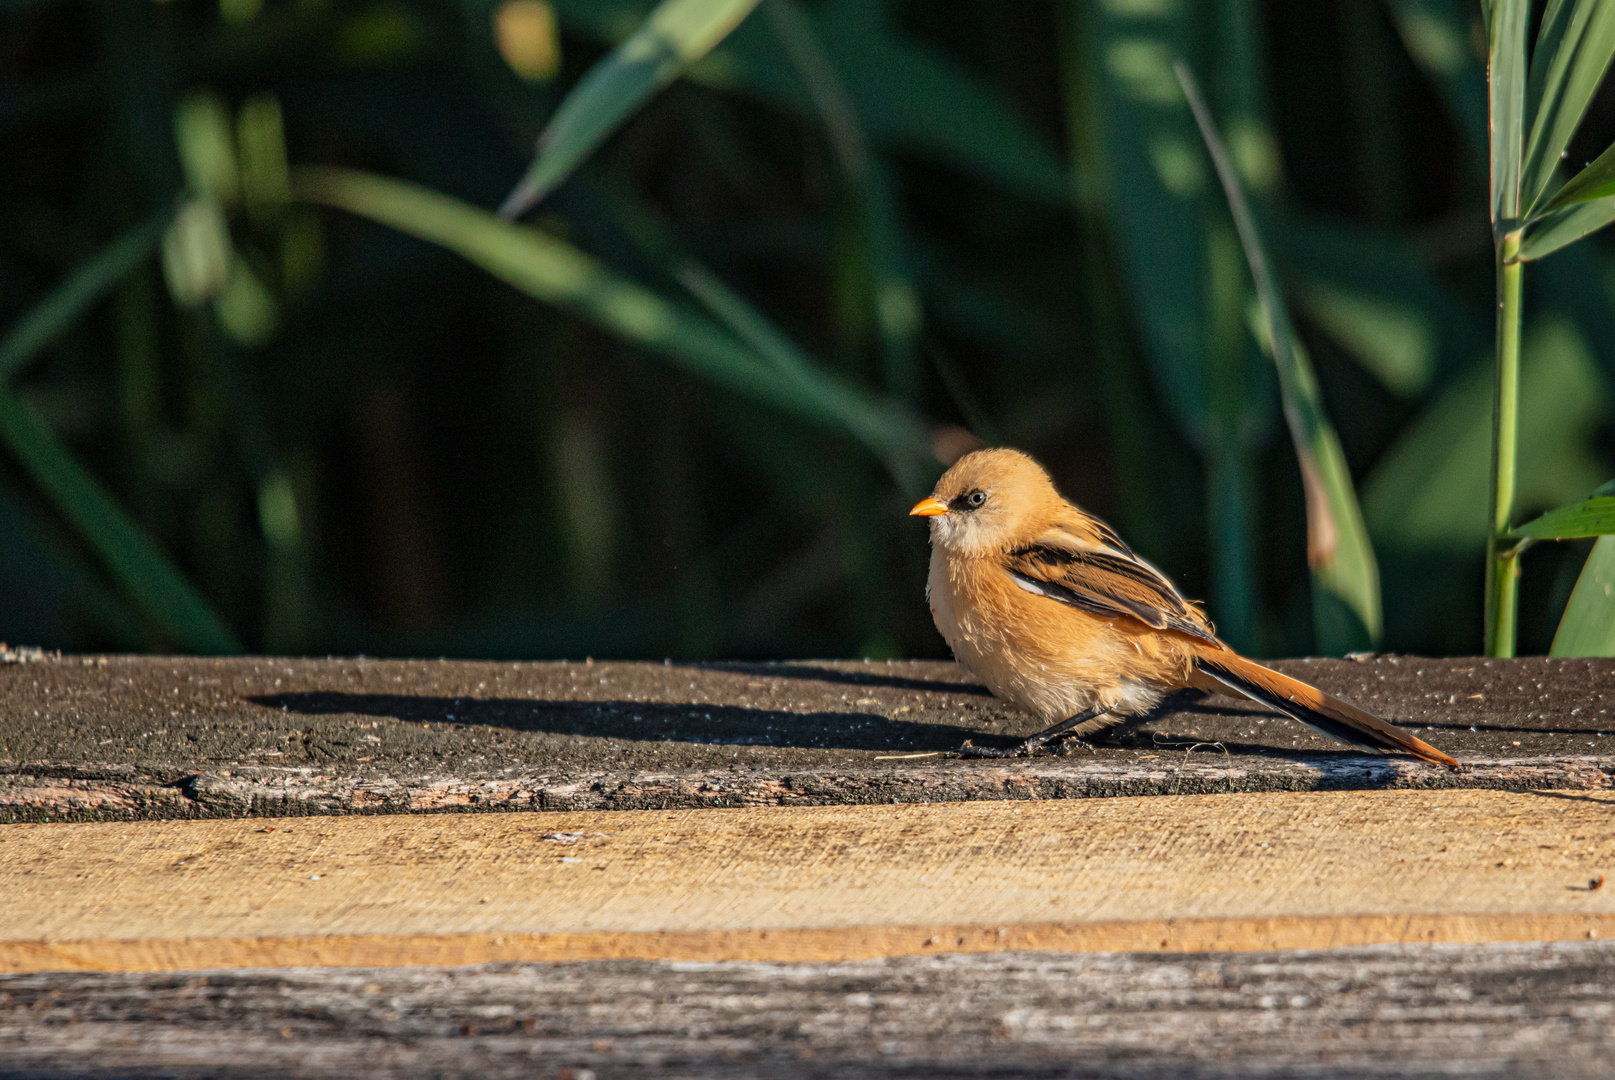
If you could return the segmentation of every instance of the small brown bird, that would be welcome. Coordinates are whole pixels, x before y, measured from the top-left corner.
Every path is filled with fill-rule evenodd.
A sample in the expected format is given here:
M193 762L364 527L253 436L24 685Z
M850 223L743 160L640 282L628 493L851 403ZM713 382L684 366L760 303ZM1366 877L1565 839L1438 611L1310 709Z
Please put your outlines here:
M1132 551L1113 530L1063 498L1039 463L1014 449L973 451L954 464L910 514L930 518L932 553L926 594L936 625L957 658L998 696L1051 724L1010 751L965 747L973 757L1027 754L1060 735L1085 736L1153 709L1168 693L1189 688L1242 695L1347 744L1378 753L1401 752L1458 770L1457 761L1416 737L1314 687L1242 657L1219 640L1200 607L1185 600L1165 575Z

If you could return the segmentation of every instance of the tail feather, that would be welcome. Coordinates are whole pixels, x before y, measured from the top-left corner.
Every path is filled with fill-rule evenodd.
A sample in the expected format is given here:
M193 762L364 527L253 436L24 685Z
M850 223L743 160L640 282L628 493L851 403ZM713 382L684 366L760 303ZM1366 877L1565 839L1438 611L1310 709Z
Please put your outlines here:
M1226 650L1198 654L1198 670L1215 681L1341 742L1379 753L1402 752L1457 771L1461 768L1456 760L1413 735L1323 691Z

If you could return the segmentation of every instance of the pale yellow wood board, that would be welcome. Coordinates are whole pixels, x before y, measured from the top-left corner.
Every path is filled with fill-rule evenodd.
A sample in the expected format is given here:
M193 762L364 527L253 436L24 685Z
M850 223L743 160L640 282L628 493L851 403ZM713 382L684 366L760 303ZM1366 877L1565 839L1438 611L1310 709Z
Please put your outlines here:
M149 970L249 965L450 963L613 956L836 959L947 949L1228 949L1314 947L1383 941L1560 939L1615 934L1615 888L1589 889L1589 880L1615 865L1615 794L1469 791L1257 794L886 806L315 818L0 826L0 971L82 968Z

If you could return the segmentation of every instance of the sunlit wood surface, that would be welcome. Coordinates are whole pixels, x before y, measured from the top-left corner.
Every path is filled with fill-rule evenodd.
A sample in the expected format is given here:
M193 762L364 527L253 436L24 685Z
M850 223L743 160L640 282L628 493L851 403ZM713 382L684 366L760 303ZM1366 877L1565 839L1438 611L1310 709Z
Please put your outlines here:
M442 965L504 960L646 959L837 960L955 951L1230 950L1313 948L1377 943L1583 940L1615 934L1615 890L1590 887L1615 861L1614 794L1388 791L825 807L9 825L0 828L0 895L6 897L0 970L153 970L296 965Z

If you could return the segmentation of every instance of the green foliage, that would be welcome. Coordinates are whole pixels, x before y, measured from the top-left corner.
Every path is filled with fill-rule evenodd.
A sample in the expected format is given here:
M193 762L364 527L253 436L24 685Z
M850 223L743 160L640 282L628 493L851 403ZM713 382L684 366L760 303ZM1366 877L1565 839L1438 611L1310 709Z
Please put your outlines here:
M547 196L630 115L722 40L756 7L758 0L663 0L641 26L590 72L560 105L540 138L535 160L501 209L501 216L514 219Z
M1549 512L1513 531L1525 543L1535 540L1598 537L1587 557L1567 604L1550 648L1550 655L1574 657L1615 656L1615 535L1615 481L1601 486L1590 499Z
M1482 225L1490 202L1511 276L1552 251L1508 308L1519 332L1516 454L1502 523L1577 501L1607 474L1605 385L1615 376L1615 313L1603 240L1564 247L1615 217L1612 150L1578 173L1564 158L1609 65L1610 5L1550 0L1528 63L1529 6L1515 0L1356 0L1335 13L1241 0L1063 0L1057 9L827 0L633 0L527 0L526 15L559 25L541 78L500 58L500 0L101 6L34 0L0 15L20 57L0 222L0 372L12 378L0 402L0 637L39 624L45 644L492 655L914 655L940 650L920 598L926 547L902 510L975 435L1022 446L1207 606L1232 643L1259 652L1473 649L1472 570L1487 532L1514 556L1526 534L1487 526L1492 333ZM1608 543L1598 541L1560 626L1523 626L1525 647L1599 651ZM65 601L45 604L15 583L52 536ZM1214 169L1172 64L1204 74ZM543 201L534 227L514 226L487 211L520 179L515 203ZM72 67L44 44L63 38L91 42ZM1503 92L1488 98L1482 38ZM1579 549L1555 544L1530 558L1571 559Z
M168 225L171 215L166 211L132 228L102 252L80 265L44 299L14 323L0 340L0 384L12 376L54 340L63 334L115 285L151 255Z
M1514 513L1524 262L1550 253L1615 219L1615 201L1559 200L1548 197L1564 154L1615 54L1615 7L1597 0L1550 0L1527 64L1530 0L1498 0L1487 7L1492 215L1497 250L1498 311L1491 505L1488 539L1485 642L1488 655L1512 656L1516 646L1516 615L1519 572L1518 549L1507 544ZM1571 181L1573 188L1597 190L1597 175L1585 182Z
M345 209L450 248L528 295L566 309L685 367L692 373L808 420L845 429L884 459L912 493L926 484L931 468L929 441L915 419L822 371L709 276L687 269L686 281L739 335L738 341L692 311L612 271L570 245L539 230L512 225L451 198L398 181L350 171L310 167L297 172L294 190L299 198Z
M1339 632L1340 622L1326 614L1342 607L1354 617L1356 630L1319 643L1326 652L1348 652L1358 645L1376 645L1382 632L1381 600L1377 565L1339 439L1326 414L1312 364L1296 334L1232 158L1219 135L1206 104L1188 68L1179 61L1176 73L1222 183L1255 285L1260 319L1260 338L1275 363L1284 409L1306 493L1309 565L1313 575L1317 624Z
M1595 543L1578 578L1551 646L1550 655L1562 657L1600 657L1615 656L1615 561L1615 537L1604 535Z
M1493 409L1491 364L1474 363L1459 377L1452 380L1406 426L1363 483L1363 506L1370 531L1379 548L1408 552L1434 552L1450 558L1478 552L1486 537L1487 467ZM1560 317L1540 320L1524 338L1521 377L1519 442L1516 476L1517 504L1529 511L1543 510L1582 496L1608 474L1609 465L1592 451L1594 436L1609 413L1587 341L1574 324Z
M0 389L0 438L101 557L110 572L147 617L156 623L169 643L191 653L237 653L240 647L207 605L105 491L57 441L42 420L10 391Z
M1248 289L1239 243L1205 162L1196 126L1173 70L1174 58L1216 58L1208 76L1228 88L1229 126L1246 149L1266 145L1259 72L1247 50L1216 50L1215 34L1249 42L1257 32L1246 3L1218 4L1208 30L1191 4L1109 4L1091 0L1078 6L1071 20L1082 25L1066 58L1068 83L1086 99L1068 124L1098 129L1085 167L1100 175L1077 175L1079 192L1106 192L1109 198L1096 212L1113 233L1127 284L1124 317L1135 323L1154 385L1171 419L1204 460L1210 560L1209 600L1221 633L1238 648L1257 648L1259 593L1255 552L1258 512L1257 457L1274 419L1272 376L1244 326ZM1245 178L1261 195L1274 181L1271 159L1256 151L1239 162L1259 165Z
M1532 126L1524 147L1521 205L1531 211L1546 198L1571 139L1578 128L1615 52L1615 7L1600 0L1550 0L1539 32L1532 59L1528 97ZM1502 46L1524 55L1523 41Z
M1602 496L1549 512L1513 530L1511 535L1516 538L1539 540L1560 540L1605 535L1615 532L1615 496Z
M108 494L68 453L38 416L3 383L82 316L86 310L149 257L172 217L166 212L129 230L106 250L84 262L10 329L0 343L0 438L89 543L138 608L160 628L167 640L189 651L212 653L239 651L236 642L199 595Z
M1595 201L1615 194L1615 146L1611 146L1559 190L1548 202L1544 209L1545 213L1571 206Z
M1302 301L1308 314L1391 392L1402 398L1417 399L1429 386L1436 373L1437 349L1435 326L1417 305L1362 294L1322 282L1309 285L1302 292Z
M874 142L924 153L1027 197L1057 202L1067 194L1067 170L1056 153L1005 101L1002 94L961 64L898 31L885 4L855 0L825 0L805 12L851 100L857 119ZM690 79L719 89L749 93L813 116L819 109L784 43L763 20L752 18L687 73ZM614 46L637 27L649 7L634 0L561 0L556 6L568 28Z
M1527 42L1530 8L1530 0L1497 0L1490 10L1488 59L1491 145L1491 212L1494 225L1505 228L1521 215L1521 179L1524 131L1530 120L1527 110ZM1530 130L1537 131L1542 125L1539 118Z

